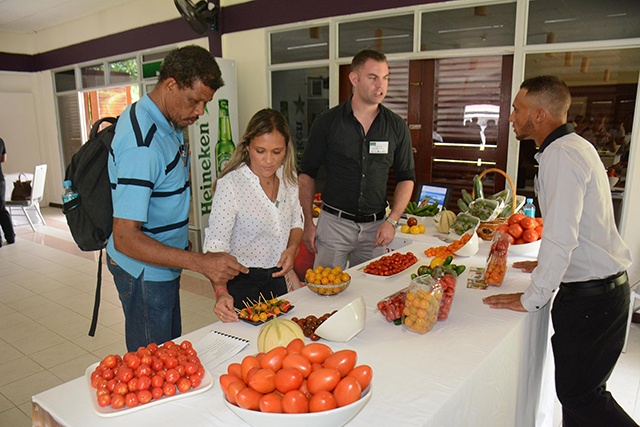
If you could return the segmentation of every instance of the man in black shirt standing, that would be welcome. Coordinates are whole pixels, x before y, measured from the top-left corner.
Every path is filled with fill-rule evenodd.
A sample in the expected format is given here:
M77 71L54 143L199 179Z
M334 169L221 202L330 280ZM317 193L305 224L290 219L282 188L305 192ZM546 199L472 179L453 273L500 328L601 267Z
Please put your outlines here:
M311 252L316 253L315 265L346 267L347 259L352 267L382 254L386 246L393 240L397 223L413 193L415 172L411 141L408 127L404 120L381 104L386 95L389 78L389 72L385 54L371 50L365 50L358 53L352 60L349 78L353 88L353 94L350 100L333 108L319 116L314 122L301 162L299 179L301 204L305 218L303 242ZM323 212L319 218L317 228L312 219L312 205L317 173L322 164L326 169L326 184L322 194ZM393 164L397 181L390 213L386 216L388 175Z
M15 242L15 233L14 231L11 217L5 205L5 197L6 185L4 176L2 170L1 163L6 161L7 156L6 149L3 139L0 137L0 225L4 233L7 243L11 244ZM2 245L2 236L0 233L0 248Z

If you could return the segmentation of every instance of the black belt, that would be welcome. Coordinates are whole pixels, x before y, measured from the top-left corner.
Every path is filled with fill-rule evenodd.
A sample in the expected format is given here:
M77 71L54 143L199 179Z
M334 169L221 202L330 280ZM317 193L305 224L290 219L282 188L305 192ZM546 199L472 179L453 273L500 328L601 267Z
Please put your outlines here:
M327 212L338 217L353 221L357 223L364 223L377 221L385 218L385 210L375 214L356 215L334 208L327 205L323 203L322 209Z
M626 271L622 272L604 279L599 279L581 282L561 283L561 288L565 293L578 295L589 296L604 294L612 290L616 287L624 284L628 282L628 277Z

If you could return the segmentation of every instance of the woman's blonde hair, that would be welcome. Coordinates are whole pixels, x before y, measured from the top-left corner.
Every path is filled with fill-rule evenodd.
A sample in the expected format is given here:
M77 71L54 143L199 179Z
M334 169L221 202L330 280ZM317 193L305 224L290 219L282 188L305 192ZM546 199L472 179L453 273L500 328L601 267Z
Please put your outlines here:
M290 185L297 185L297 177L295 155L295 150L292 142L290 136L289 126L283 115L279 112L270 108L266 108L259 111L252 117L240 142L237 146L230 160L214 182L212 188L213 192L215 192L217 180L221 178L230 172L239 168L244 163L250 167L249 146L252 139L276 131L280 133L285 139L285 155L283 161L283 180Z

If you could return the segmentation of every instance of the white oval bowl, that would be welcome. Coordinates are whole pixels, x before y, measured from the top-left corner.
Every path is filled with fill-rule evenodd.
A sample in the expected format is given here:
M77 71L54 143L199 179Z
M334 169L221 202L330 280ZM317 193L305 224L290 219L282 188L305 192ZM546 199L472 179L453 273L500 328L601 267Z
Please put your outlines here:
M513 255L522 256L532 256L537 257L538 253L541 243L541 239L534 242L521 244L514 244L510 245L509 250L509 254Z
M467 243L461 248L455 252L455 255L465 257L469 257L473 256L478 252L479 248L479 238L476 232L476 228L473 228L464 234L471 233L471 237ZM460 235L459 238L463 238Z
M359 297L340 309L326 320L315 330L315 334L328 341L346 342L355 337L358 333L364 329L366 316L366 307L363 296Z
M342 426L346 424L365 406L372 396L371 385L363 391L361 398L357 401L349 405L331 410L313 413L291 414L266 413L258 411L249 410L241 408L230 403L223 397L224 402L228 408L243 420L252 426L259 427L275 426L280 427L315 427Z

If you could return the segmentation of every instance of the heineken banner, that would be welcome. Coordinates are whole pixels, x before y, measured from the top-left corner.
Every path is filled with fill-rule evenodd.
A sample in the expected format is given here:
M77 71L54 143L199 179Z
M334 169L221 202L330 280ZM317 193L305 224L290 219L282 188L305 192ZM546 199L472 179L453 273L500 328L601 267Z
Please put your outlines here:
M188 128L188 135L191 158L191 190L192 198L190 214L190 238L194 251L201 251L204 234L204 230L208 225L208 220L211 209L212 195L211 186L219 171L230 157L240 137L238 126L237 88L235 62L228 60L216 58L221 70L225 85L217 91L212 101L208 103L205 113L196 123Z

